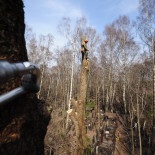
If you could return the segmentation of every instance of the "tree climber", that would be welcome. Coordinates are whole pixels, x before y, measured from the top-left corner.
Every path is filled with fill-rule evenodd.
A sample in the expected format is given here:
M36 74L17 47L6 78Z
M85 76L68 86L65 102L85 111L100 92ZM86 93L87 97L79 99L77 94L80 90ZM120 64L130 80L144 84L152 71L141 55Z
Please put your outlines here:
M88 53L89 50L88 50L86 45L88 41L85 36L82 36L81 39L81 48L82 58L82 62L85 58L86 61L85 64L85 69L88 70L89 70L89 66Z
M82 62L84 58L84 55L87 61L88 58L88 51L90 50L88 50L86 45L88 41L85 36L82 36L81 39L81 48L82 58Z

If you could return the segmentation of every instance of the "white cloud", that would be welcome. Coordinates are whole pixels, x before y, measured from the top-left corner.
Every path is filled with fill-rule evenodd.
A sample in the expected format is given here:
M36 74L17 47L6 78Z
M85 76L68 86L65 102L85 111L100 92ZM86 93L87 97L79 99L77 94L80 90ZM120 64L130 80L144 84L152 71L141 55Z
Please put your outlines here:
M108 6L105 10L106 13L112 15L125 15L123 14L127 15L131 14L137 11L138 5L139 5L138 2L140 1L136 0L118 0L120 1L116 1L112 3L111 2L107 4L111 6L109 8Z
M129 14L134 12L137 11L138 5L139 5L137 0L122 0L118 7L118 8L121 12L123 14Z
M67 16L73 18L77 18L82 17L83 14L81 9L76 6L72 4L67 0L47 0L46 3L46 7L51 10L51 15L53 16L60 17Z

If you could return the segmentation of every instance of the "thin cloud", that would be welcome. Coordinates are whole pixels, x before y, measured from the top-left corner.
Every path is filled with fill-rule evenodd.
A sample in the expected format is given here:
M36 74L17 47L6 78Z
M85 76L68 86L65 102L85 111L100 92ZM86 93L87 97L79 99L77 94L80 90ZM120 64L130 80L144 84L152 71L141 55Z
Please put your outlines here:
M110 5L106 8L108 9L105 9L105 12L110 15L125 15L123 14L127 15L131 14L137 11L138 6L139 4L138 5L138 0L118 0L120 1L116 1L112 3L112 2L107 4Z
M47 0L46 3L46 7L49 9L51 9L51 15L54 16L60 17L67 16L73 18L78 18L83 16L82 10L73 4L72 5L69 1L65 0L67 1L59 0Z
M138 5L139 5L137 0L122 0L118 7L118 9L120 9L123 15L124 14L129 14L134 12L137 11L138 7Z

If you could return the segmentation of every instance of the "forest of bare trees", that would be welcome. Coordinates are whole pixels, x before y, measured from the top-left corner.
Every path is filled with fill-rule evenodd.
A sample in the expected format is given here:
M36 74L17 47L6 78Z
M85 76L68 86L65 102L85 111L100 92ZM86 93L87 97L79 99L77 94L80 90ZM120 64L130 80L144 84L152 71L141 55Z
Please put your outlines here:
M103 32L100 34L92 27L87 24L87 19L84 17L76 20L74 28L71 25L72 19L64 17L58 26L59 31L67 41L67 45L63 47L59 47L55 48L54 42L54 38L53 34L43 35L37 38L32 29L27 26L26 36L27 48L30 60L38 64L42 70L41 89L37 97L46 101L48 109L51 113L51 119L45 140L46 148L46 155L53 152L55 154L73 154L72 151L76 148L75 137L75 128L66 111L72 108L70 101L73 96L76 100L78 96L80 80L80 66L81 62L80 41L81 36L86 36L88 40L89 57L90 63L87 88L85 112L86 113L85 122L87 133L87 150L91 152L98 142L98 133L103 121L103 117L105 112L115 113L121 116L124 120L124 125L129 135L130 153L128 154L145 154L154 155L155 137L155 88L154 84L155 76L154 77L155 70L154 63L155 41L155 0L139 0L139 14L134 22L124 14L103 28Z
M66 43L63 47L55 44L55 36L51 33L46 35L44 34L37 35L31 27L27 23L25 34L26 45L29 61L38 65L41 71L40 90L36 95L32 94L24 97L25 102L22 102L25 108L20 106L22 99L16 102L19 107L19 116L16 112L15 106L11 112L7 106L6 110L0 109L3 113L2 118L7 120L2 122L0 136L1 140L0 151L4 154L7 149L8 154L12 154L11 146L16 155L21 152L25 155L27 150L29 154L37 154L54 155L155 155L155 59L155 0L139 0L138 14L136 20L132 21L128 16L122 15L104 27L101 34L93 27L89 25L86 16L75 20L67 17L62 18L58 26L58 31L63 37ZM8 40L7 44L10 44L11 49L15 54L7 56L3 52L0 59L7 59L13 62L26 60L27 58L24 39L22 38L23 45L16 45L16 41L12 39ZM20 128L24 127L23 136L16 145L10 139L9 144L5 137L14 135L11 129L14 124L19 126L17 135L21 134ZM82 51L83 45L83 41L82 37L85 38L87 47ZM0 44L1 50L9 51L9 48L5 49L5 45ZM23 16L21 16L22 26L22 31L24 34L24 29ZM19 4L21 11L23 8L23 4L21 0ZM6 125L12 118L16 122ZM46 106L51 118L48 125L49 116L45 108ZM31 140L31 145L29 152L27 149ZM4 8L10 7L4 2ZM26 52L20 53L18 58L18 52L22 50ZM5 43L6 39L4 38L0 43ZM21 48L16 50L15 45ZM2 28L7 28L2 23ZM30 102L30 106L24 104ZM8 16L11 22L11 15ZM17 34L12 34L15 38ZM5 117L9 112L12 113ZM13 16L16 22L16 16ZM25 127L23 122L27 123ZM11 84L11 88L15 85ZM0 33L3 38L3 33ZM16 146L21 148L16 149ZM39 104L32 104L34 102ZM44 144L42 141L44 137Z

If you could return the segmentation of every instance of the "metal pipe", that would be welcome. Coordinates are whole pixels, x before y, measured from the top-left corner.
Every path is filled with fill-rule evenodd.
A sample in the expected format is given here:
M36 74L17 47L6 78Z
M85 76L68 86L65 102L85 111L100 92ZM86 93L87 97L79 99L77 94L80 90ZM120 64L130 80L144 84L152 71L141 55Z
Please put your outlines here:
M27 91L23 88L25 87L21 87L17 88L5 94L1 95L0 96L0 106L3 105L3 104L8 102L16 98L17 97L18 97L26 92Z
M40 87L40 73L41 75L39 68L34 64L30 62L14 63L10 63L6 61L0 61L0 84L10 78L17 76L18 74L22 74L23 76L21 80L22 86L11 91L5 94L1 95L0 96L0 105L1 105L10 101L17 97L18 97L23 94L27 92L31 92L36 93L39 91Z
M10 63L6 61L0 61L0 83L1 83L12 77L14 77L18 75L19 74L27 74L25 73L35 75L37 79L37 82L41 81L40 80L40 71L37 65L34 64L30 62L14 63Z

